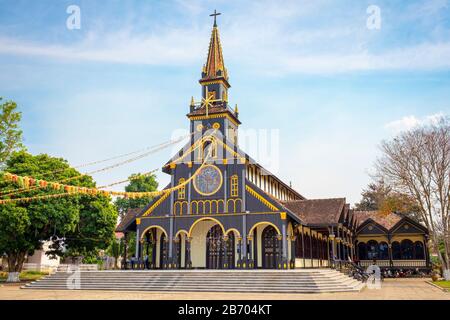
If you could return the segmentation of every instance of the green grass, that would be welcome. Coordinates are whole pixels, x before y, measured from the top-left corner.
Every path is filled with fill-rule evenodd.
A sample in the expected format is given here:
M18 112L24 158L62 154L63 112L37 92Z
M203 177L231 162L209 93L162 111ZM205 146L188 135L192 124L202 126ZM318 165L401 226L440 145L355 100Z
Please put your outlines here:
M21 281L34 281L41 278L42 277L48 275L48 273L47 272L31 271L24 271L20 273L20 277L19 275ZM7 278L7 272L0 272L0 282L4 282Z
M441 287L446 289L450 289L450 281L436 281L432 283L435 284Z

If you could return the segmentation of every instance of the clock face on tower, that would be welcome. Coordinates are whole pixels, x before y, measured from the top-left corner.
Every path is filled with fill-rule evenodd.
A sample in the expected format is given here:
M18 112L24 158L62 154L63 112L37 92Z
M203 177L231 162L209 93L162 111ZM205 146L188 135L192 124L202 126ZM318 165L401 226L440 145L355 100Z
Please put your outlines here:
M194 178L194 182L193 184L195 189L199 194L207 196L215 194L220 188L222 184L222 174L220 170L216 166L212 165L204 165L200 170L196 177Z

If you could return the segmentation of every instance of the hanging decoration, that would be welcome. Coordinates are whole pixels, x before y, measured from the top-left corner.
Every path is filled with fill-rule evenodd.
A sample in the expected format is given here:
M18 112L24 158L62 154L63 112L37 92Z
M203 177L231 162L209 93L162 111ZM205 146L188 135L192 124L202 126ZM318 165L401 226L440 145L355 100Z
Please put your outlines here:
M107 171L132 162L136 161L181 141L193 134L189 134L189 135L157 145L151 150L132 158L110 165L109 166L92 171L75 176L63 179L56 182L52 182L56 191L58 188L58 183L66 182L94 174ZM46 188L49 182L45 181L42 183L35 183L35 181L42 181L26 177L22 178L18 177L18 181L12 181L17 182L20 188L6 191L0 192L0 196L4 197L13 195L36 189ZM43 177L48 174L53 173L61 172L67 169L67 168L61 169L55 171L42 174ZM94 162L89 163L94 164L107 161L105 160ZM112 158L107 159L109 160L114 159L124 156L123 155ZM137 153L133 152L126 155ZM86 166L90 164L84 165Z
M128 198L132 199L146 197L153 197L172 192L181 188L187 184L197 176L208 160L211 154L211 148L205 157L202 163L192 176L181 183L173 187L158 191L146 192L128 192L116 191L102 190L99 188L92 188L69 185L55 182L51 182L44 180L40 180L28 177L21 176L7 172L3 173L3 178L8 181L14 182L26 189L26 185L30 186L31 182L37 185L41 188L49 188L55 191L61 191L61 193L28 197L9 199L4 199L0 200L0 204L24 202L62 197L72 195L95 195L116 196Z

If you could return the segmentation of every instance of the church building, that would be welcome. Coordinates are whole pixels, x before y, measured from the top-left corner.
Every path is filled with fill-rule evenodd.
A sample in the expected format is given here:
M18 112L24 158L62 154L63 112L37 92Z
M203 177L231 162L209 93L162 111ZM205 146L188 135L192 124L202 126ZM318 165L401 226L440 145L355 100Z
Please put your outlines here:
M251 268L276 269L331 267L338 261L363 261L367 263L375 259L382 261L379 265L390 268L399 267L430 268L426 228L408 218L399 216L388 223L375 212L357 212L351 209L345 198L319 199L308 199L267 170L239 147L239 128L241 124L238 108L229 106L230 79L224 61L215 14L207 58L201 73L201 101L192 100L187 113L190 129L189 142L163 166L163 171L172 178L161 195L153 199L145 208L130 210L117 227L117 231L125 233L135 232L137 257L144 267L152 269L186 269L195 268L218 269Z

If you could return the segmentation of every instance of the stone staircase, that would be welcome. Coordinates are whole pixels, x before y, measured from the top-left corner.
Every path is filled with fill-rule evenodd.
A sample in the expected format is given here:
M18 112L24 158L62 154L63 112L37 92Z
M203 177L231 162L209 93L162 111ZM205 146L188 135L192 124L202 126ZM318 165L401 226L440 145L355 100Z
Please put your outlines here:
M312 293L361 291L364 284L337 271L329 269L299 269L295 270L169 270L159 271L155 270L101 271L58 272L34 282L29 283L21 288L28 289L71 290L106 290L129 291L167 291L190 292L238 292L261 293Z

